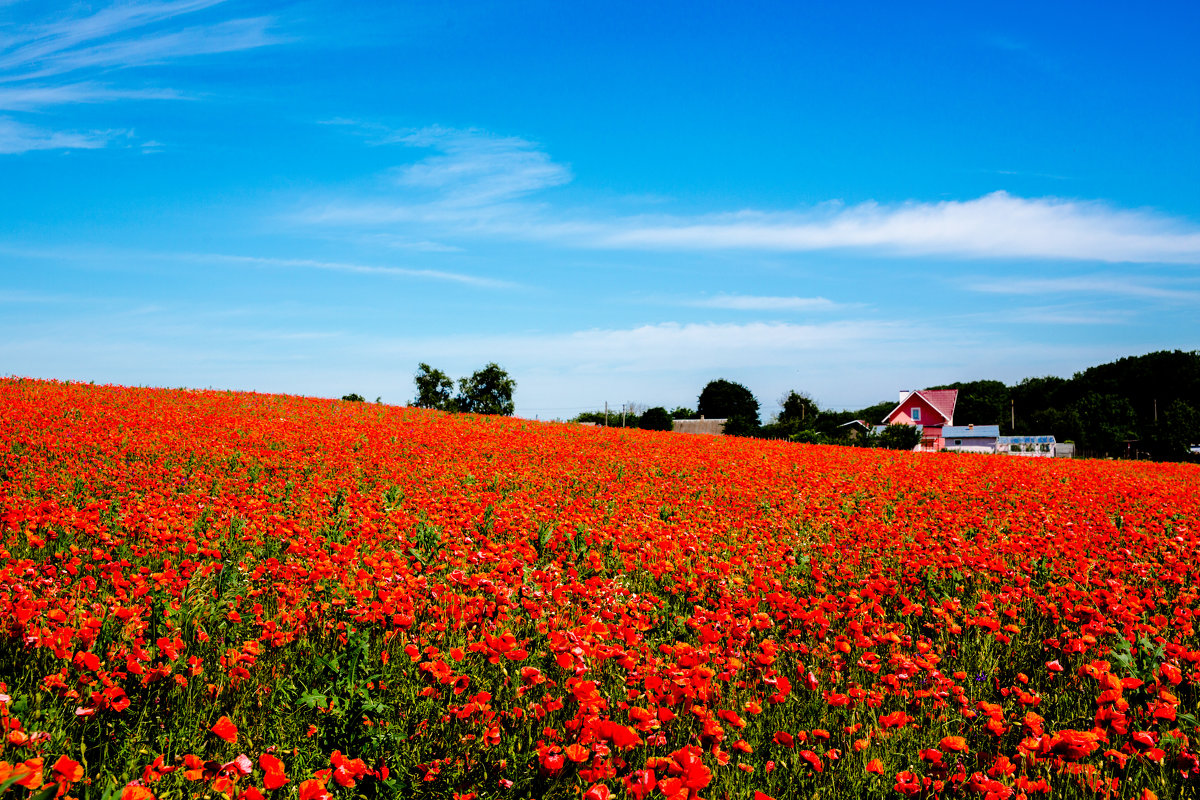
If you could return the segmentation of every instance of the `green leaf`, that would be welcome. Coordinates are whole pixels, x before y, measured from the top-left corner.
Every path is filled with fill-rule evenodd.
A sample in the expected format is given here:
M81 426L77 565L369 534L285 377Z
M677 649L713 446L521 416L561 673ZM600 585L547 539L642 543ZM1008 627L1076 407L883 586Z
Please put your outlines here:
M0 795L2 795L19 781L23 778L23 774L12 777L0 784Z
M58 788L58 784L56 783L46 785L37 793L31 795L29 800L51 800L57 792Z
M319 693L308 691L301 695L299 702L311 708L315 708L319 706L322 708L328 707L329 700L326 695Z

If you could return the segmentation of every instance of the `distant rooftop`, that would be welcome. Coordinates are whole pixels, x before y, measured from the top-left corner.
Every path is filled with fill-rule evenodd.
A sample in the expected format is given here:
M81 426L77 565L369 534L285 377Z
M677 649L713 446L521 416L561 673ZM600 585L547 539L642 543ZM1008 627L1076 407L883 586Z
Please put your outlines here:
M999 429L999 425L972 425L960 426L947 426L942 428L942 437L946 439L965 438L998 438L1000 434Z

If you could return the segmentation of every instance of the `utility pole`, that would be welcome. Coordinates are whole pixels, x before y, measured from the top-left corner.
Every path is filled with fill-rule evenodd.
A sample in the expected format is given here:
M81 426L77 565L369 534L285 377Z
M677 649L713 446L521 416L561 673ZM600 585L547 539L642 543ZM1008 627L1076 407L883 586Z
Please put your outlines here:
M1154 420L1156 424L1158 422L1157 409L1157 398L1154 398Z
M1010 424L1013 434L1015 434L1015 400L1010 398Z
M625 426L626 406L623 402L622 409L622 418L621 427L624 428Z
M608 419L608 404L605 400L604 419L604 426L607 427Z

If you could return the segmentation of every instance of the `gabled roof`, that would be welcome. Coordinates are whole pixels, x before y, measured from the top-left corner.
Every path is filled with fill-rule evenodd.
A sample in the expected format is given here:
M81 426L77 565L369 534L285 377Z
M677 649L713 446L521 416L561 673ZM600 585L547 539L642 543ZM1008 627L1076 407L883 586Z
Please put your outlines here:
M912 396L917 395L923 399L936 410L948 421L952 421L954 409L956 405L958 390L954 389L947 390L928 390L912 391L885 416L885 421L890 418L905 405Z
M923 390L919 392L921 396L942 413L947 420L953 419L954 410L956 405L958 390L954 389L948 390Z

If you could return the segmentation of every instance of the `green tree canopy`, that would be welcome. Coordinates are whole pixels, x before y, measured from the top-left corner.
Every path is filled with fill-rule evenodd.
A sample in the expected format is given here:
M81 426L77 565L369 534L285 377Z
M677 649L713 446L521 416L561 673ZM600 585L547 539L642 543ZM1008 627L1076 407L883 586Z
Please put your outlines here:
M930 389L957 389L958 394L953 416L956 425L971 424L990 424L1001 425L1005 433L1010 433L1010 400L1009 389L1003 382L996 380L977 380L979 381L962 382L930 387Z
M707 384L699 396L697 409L699 414L707 418L728 419L724 432L735 435L745 435L759 428L759 403L750 390L741 384L723 379L716 379Z
M913 450L921 440L921 433L916 426L899 424L889 425L877 434L872 434L868 437L870 446L886 449L901 450Z
M515 408L513 397L516 383L501 367L493 362L469 376L459 379L459 394L455 401L460 411L479 414L504 415L512 415Z
M638 427L648 430L669 431L673 429L673 420L671 415L664 407L653 407L644 412L640 417Z
M811 428L820 411L816 403L806 394L792 390L779 399L781 410L777 418L778 423L785 425L796 430Z
M417 396L413 402L415 407L452 411L457 410L452 392L455 384L447 374L424 363L420 363L414 379L417 390Z

